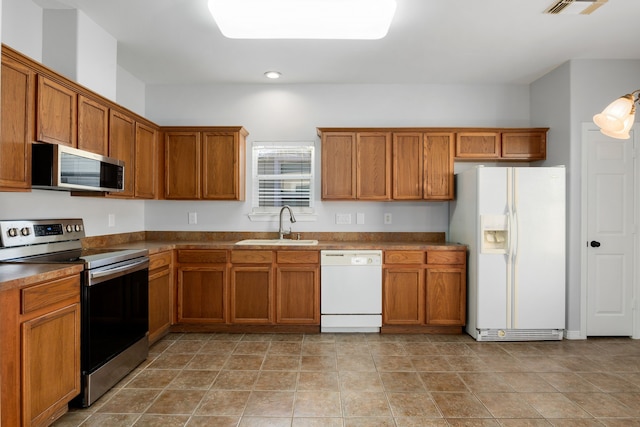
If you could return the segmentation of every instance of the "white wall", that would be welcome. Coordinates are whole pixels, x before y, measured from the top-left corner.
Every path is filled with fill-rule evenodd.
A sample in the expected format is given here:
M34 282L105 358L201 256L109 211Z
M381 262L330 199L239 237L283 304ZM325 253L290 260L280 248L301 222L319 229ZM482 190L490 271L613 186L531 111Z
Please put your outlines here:
M120 105L142 116L145 116L145 95L146 87L144 83L122 67L118 66L117 68L116 81L116 97L115 101Z
M114 101L116 100L117 48L117 41L109 34L82 12L75 9L45 9L43 23L43 63L56 71L86 87Z
M593 115L601 110L614 99L638 88L638 78L640 74L640 60L572 60L546 75L531 85L531 116L532 126L543 125L551 127L546 165L559 164L566 164L568 173L567 238L567 330L577 336L580 329L580 288L584 266L581 265L581 249L583 243L581 233L581 213L582 141L581 129L582 123L591 122Z
M265 84L261 85L187 86L147 86L147 117L161 125L242 125L249 131L247 163L247 202L194 202L160 201L147 203L145 224L149 230L200 230L277 231L277 223L251 222L247 215L251 211L250 189L253 182L251 175L251 143L255 141L316 141L316 175L320 174L320 149L316 127L499 126L529 126L529 87L523 85L505 86L423 85L305 85ZM320 179L315 185L317 222L297 222L293 227L294 231L448 231L448 204L440 202L401 203L341 202L321 202L320 197ZM337 225L334 218L337 213L351 213L352 225ZM188 212L198 213L198 224L188 225ZM392 213L392 225L383 225L383 213ZM365 213L365 224L356 224L357 212Z
M2 5L2 26L1 41L5 44L40 62L42 62L43 9L31 1L19 0L3 0Z

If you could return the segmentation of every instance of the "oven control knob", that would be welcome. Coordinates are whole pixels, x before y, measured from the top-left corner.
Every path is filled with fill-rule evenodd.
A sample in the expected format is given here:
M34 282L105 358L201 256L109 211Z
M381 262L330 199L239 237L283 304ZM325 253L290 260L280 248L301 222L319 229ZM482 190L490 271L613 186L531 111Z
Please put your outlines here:
M29 236L30 234L30 229L27 227L23 227L20 231L21 235L24 236Z
M10 228L9 227L8 232L9 237L16 237L18 234L18 229L16 228Z
M82 226L80 224L76 224L74 228L76 232L78 232L82 230Z
M73 226L69 224L69 225L66 226L66 231L69 233L73 232Z

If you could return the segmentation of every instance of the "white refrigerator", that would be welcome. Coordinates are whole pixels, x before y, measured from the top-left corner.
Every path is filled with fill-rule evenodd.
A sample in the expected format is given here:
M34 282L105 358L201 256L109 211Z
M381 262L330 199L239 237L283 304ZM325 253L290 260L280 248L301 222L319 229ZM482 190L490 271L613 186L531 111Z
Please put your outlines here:
M565 326L565 300L566 296L565 269L565 187L566 175L564 167L486 167L478 166L457 174L455 178L456 198L450 204L450 220L448 240L469 245L466 332L479 341L561 340Z

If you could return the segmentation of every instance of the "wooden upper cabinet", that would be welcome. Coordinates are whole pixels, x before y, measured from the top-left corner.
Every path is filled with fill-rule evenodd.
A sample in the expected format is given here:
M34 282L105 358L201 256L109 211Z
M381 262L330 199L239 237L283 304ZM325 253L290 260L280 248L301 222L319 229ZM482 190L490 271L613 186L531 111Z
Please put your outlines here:
M35 73L31 70L2 54L1 81L0 93L1 99L0 157L0 191L29 191L31 186L31 144L34 138Z
M356 184L357 189L356 193L359 200L389 200L391 196L391 132L360 132L356 134L357 148Z
M503 132L501 136L501 154L502 158L509 159L542 160L546 159L546 131L537 131L517 132Z
M165 137L165 199L172 199L245 200L245 164L246 138L248 134L243 127L219 128L201 128L173 127L163 129Z
M469 160L473 161L492 160L525 161L546 160L546 140L547 128L531 128L529 129L498 129L494 132L470 131L456 133L456 140L455 157L459 160Z
M246 146L244 133L236 132L202 132L202 199L245 200L245 158Z
M321 182L323 199L356 199L356 132L332 132L322 134L321 150L322 164Z
M500 132L458 132L456 136L455 158L463 159L467 158L472 159L498 159L500 156Z
M454 196L454 145L455 137L453 133L425 133L424 138L424 199L431 200L453 200Z
M38 75L38 82L37 105L37 141L77 147L77 95L75 91L44 76Z
M394 132L393 137L393 179L393 200L421 200L423 197L423 173L424 169L423 162L423 134L419 132Z
M109 133L109 156L125 162L124 191L116 193L111 193L112 196L123 197L134 197L135 161L135 122L131 117L114 110L110 110Z
M135 151L134 194L136 198L154 199L156 197L158 170L158 151L157 130L144 124L136 122L135 127L136 131L135 136Z
M109 153L109 107L83 95L78 95L78 133L77 148L105 156Z
M200 142L201 138L200 132L193 131L175 132L165 132L165 172L166 176L165 187L165 198L170 199L196 199L200 198L200 154L201 146Z

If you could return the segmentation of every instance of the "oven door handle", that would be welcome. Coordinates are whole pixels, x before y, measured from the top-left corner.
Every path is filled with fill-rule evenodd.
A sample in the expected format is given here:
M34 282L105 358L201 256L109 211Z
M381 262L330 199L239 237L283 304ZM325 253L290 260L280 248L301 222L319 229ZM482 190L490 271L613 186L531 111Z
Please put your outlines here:
M128 273L137 271L148 267L149 263L149 258L142 258L142 259L113 268L105 270L101 270L93 272L89 271L89 278L91 282L95 279L97 279L114 276L115 277L123 274L119 273Z

